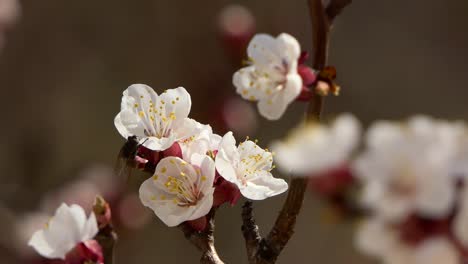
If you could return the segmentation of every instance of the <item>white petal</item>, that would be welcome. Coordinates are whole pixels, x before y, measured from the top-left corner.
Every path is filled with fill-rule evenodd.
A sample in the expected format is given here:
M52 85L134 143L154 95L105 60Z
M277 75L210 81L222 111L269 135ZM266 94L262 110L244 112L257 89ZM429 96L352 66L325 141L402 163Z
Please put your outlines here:
M137 114L136 114L131 111L127 110L123 110L116 116L114 120L114 124L119 133L126 139L131 136L137 135L139 136L143 136L144 134L144 128L145 127L141 126L140 119Z
M183 87L179 87L174 89L169 89L160 95L160 100L164 101L165 112L167 116L171 113L175 114L175 118L174 122L181 122L186 118L187 118L190 112L191 108L191 98L190 94Z
M281 33L277 38L278 46L279 50L281 50L288 62L294 63L295 61L294 69L296 69L297 62L299 58L301 53L301 49L298 41L292 36L286 33Z
M288 189L288 184L282 179L274 178L271 173L265 171L261 171L253 175L249 178L246 185L238 184L241 194L245 197L249 199L256 200L261 200L280 194L284 192Z
M86 218L86 214L83 208L75 204L69 207L69 212L71 217L74 221L74 225L73 228L70 228L69 232L73 232L73 238L75 242L79 242L82 241L82 232L85 225L87 221Z
M247 51L248 56L253 59L255 65L264 65L279 64L281 63L281 59L278 54L282 51L278 50L276 39L269 35L265 34L256 34L253 38L249 44Z
M176 140L175 136L176 135L172 134L167 137L160 138L154 137L147 137L140 139L140 144L141 144L147 148L156 151L162 151L167 149L173 145Z
M290 103L295 100L300 93L302 86L302 80L299 75L295 74L291 74L287 76L287 80L284 87L281 91L274 93L269 99L259 101L258 105L258 109L261 115L270 120L278 120L283 115L287 108Z
M32 247L42 256L46 258L52 259L55 258L60 258L64 259L64 254L57 254L54 250L49 244L47 240L45 239L43 230L37 230L33 235L28 243L28 245Z
M190 118L189 118L182 119L184 120L173 127L174 131L174 133L173 133L175 137L178 141L186 139L192 136L196 135L202 131L203 127L200 123Z
M238 163L240 159L239 157L239 153L236 146L236 142L233 136L232 132L227 132L224 136L221 141L215 160L216 169L221 176L225 179L229 181L234 183L238 181L236 171L233 165Z
M94 212L92 212L89 217L84 226L83 229L81 236L81 241L85 241L93 239L97 234L99 230L97 223L97 220L95 215Z

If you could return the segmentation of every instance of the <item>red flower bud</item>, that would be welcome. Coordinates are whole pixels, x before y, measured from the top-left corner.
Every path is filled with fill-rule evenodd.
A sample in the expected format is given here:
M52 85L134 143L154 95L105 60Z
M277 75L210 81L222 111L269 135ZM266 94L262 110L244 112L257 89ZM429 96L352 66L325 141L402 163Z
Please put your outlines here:
M66 255L65 262L67 264L82 264L86 262L98 263L99 264L104 263L102 248L96 240L89 240L84 242L79 243L75 248Z
M182 158L182 151L179 144L176 141L171 147L163 151L162 152L162 156L165 157L173 156L177 157Z

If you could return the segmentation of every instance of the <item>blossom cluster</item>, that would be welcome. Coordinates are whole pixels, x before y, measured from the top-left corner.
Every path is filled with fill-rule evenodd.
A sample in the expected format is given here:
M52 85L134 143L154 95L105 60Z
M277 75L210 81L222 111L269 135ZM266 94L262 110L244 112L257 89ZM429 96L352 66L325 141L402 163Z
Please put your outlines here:
M135 84L123 92L121 110L115 119L115 126L122 136L128 139L136 137L138 141L138 147L133 158L139 167L149 169L152 174L140 187L140 198L142 203L153 210L156 215L168 226L175 226L188 221L202 222L211 209L227 202L234 204L241 194L248 199L261 200L287 191L287 183L281 179L274 178L270 172L273 168L273 154L257 145L255 141L247 140L237 145L232 132L228 132L222 137L214 133L209 125L202 124L188 117L191 109L191 97L184 87L166 90L159 95L147 85ZM202 229L204 225L196 227Z
M355 174L362 184L362 204L370 213L359 230L356 241L359 249L368 254L377 257L385 263L455 263L465 263L468 246L468 220L467 216L468 200L466 180L468 173L466 169L466 153L468 138L468 129L464 123L440 121L423 116L416 116L403 123L384 121L376 122L369 130L366 137L366 148L353 164Z

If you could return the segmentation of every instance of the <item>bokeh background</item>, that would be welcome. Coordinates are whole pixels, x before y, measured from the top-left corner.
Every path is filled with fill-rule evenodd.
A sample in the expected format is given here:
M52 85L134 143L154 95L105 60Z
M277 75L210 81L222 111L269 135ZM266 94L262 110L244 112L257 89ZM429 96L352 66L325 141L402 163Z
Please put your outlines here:
M191 116L201 122L213 124L215 131L221 134L227 130L225 108L236 96L231 80L232 74L242 61L226 40L226 28L220 27L220 14L225 7L236 3L249 9L256 23L255 31L275 34L287 32L298 38L304 50L311 50L312 39L306 0L207 0L203 1L165 0L75 1L50 0L46 1L21 1L21 18L8 32L5 45L0 55L0 83L2 123L0 135L0 263L20 263L14 253L17 249L14 227L27 213L44 209L44 194L51 199L62 197L57 192L86 174L111 174L120 148L124 142L113 126L113 118L119 111L121 92L132 83L145 83L159 91L181 85L191 93L193 103ZM338 19L332 36L330 61L338 70L338 81L342 87L342 96L328 98L325 105L326 117L342 112L353 112L365 125L377 119L400 119L416 113L424 113L447 119L467 119L468 47L468 2L464 0L399 0L387 1L355 0ZM279 259L279 263L373 263L357 253L353 246L353 223L333 224L320 201L309 194L297 223L297 232ZM167 228L156 218L130 206L123 209L123 213L141 221L132 228L122 228L116 252L118 263L196 263L200 255L183 237L179 230ZM245 251L240 229L240 203L233 208L223 207L217 215L216 243L220 254L227 263L246 263ZM304 106L299 103L291 108L280 122L268 122L251 114L252 105L236 102L233 113L248 113L250 125L238 133L258 138L261 145L267 145L272 139L282 136L301 119ZM255 204L257 218L263 232L269 230L285 195ZM138 174L131 179L125 193L137 193ZM111 179L102 185L125 183L124 178L111 175ZM239 127L247 122L238 117Z

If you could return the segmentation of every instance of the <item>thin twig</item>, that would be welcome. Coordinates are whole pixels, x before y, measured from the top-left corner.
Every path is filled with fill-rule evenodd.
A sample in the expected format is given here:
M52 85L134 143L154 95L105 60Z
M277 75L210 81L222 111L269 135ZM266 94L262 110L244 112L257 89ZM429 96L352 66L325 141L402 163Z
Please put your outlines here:
M243 223L242 230L246 242L249 264L270 264L275 263L279 255L294 233L294 229L297 216L301 209L307 184L307 179L303 178L295 178L291 180L288 195L279 214L273 227L266 238L261 239L258 229L253 219L251 203L246 203L243 208ZM324 8L322 0L308 0L313 33L313 49L314 47L313 65L314 69L321 70L327 65L329 39L332 22L345 6L351 3L351 0L332 0L328 6ZM314 89L314 95L311 99L306 114L306 120L320 121L323 105L323 97L317 94Z
M185 235L186 239L192 243L198 250L202 252L202 256L199 263L206 264L225 264L220 258L217 253L214 244L214 234L215 222L214 224L215 209L212 209L208 215L206 216L208 221L208 225L204 231L195 231L192 227L185 223L180 225L179 227Z

